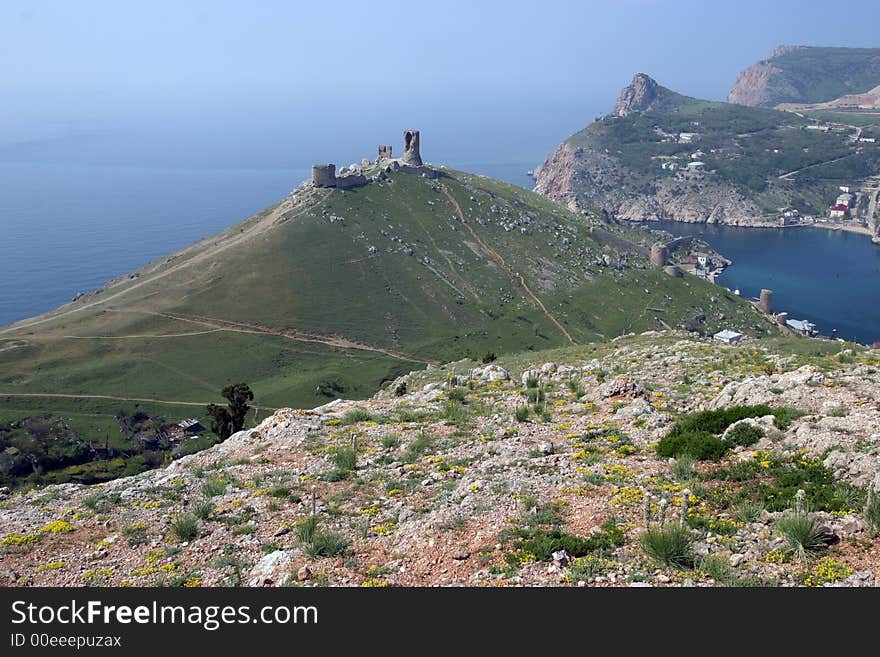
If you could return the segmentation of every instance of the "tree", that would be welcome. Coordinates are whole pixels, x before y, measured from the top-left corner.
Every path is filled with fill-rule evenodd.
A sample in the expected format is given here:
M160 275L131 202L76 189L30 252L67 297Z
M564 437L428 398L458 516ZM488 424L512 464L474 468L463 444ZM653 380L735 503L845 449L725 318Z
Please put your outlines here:
M253 400L254 396L252 391L246 383L238 383L228 385L221 390L221 395L228 400L228 411L231 419L232 433L240 431L244 428L245 418L247 413L250 408L248 402Z
M215 404L209 404L207 408L207 415L211 417L211 430L223 441L233 434L243 429L247 412L251 408L248 402L253 400L254 394L246 383L237 383L227 385L222 389L221 394L228 402L225 408Z
M207 407L207 414L212 418L211 425L211 431L217 435L221 441L226 440L232 433L232 420L228 410L225 408L215 404L209 404Z

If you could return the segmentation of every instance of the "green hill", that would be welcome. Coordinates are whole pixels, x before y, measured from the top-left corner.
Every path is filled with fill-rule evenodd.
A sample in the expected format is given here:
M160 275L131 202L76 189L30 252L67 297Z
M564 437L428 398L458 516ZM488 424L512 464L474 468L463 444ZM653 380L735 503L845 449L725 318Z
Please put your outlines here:
M844 124L826 124L815 130L815 120L794 113L691 98L666 89L641 73L622 92L615 111L568 138L536 172L537 191L577 208L600 207L628 220L667 219L745 224L774 220L780 207L794 207L803 214L824 215L835 200L841 185L851 185L880 172L880 146L857 141L858 128Z
M784 103L818 103L832 100L849 94L862 93L880 85L880 48L863 48L780 46L771 53L769 58L753 65L739 75L728 97L728 101L752 106L771 107Z
M260 418L275 406L317 406L335 397L362 398L373 394L384 382L430 363L547 348L607 339L626 332L678 326L695 315L705 314L707 331L729 325L759 335L773 330L747 303L719 288L694 278L675 279L647 266L648 233L602 224L590 215L574 214L530 191L482 177L445 169L437 180L398 171L356 190L324 189L306 184L278 204L222 232L120 279L55 311L0 329L0 424L43 413L57 414L89 439L125 446L114 417L125 406L168 418L202 417L206 402L220 402L219 391L227 382L247 381L254 390Z

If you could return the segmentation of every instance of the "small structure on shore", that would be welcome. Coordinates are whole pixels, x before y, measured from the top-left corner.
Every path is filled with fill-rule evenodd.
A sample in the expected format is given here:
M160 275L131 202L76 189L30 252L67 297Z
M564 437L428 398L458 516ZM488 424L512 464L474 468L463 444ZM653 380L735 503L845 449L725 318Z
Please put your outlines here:
M650 260L652 266L659 268L666 266L668 261L669 252L667 246L661 243L656 243L651 247Z
M786 324L789 328L805 336L815 336L817 333L817 328L815 324L807 320L787 319Z
M714 339L729 345L736 344L744 337L743 334L737 332L729 329L725 329L713 335Z

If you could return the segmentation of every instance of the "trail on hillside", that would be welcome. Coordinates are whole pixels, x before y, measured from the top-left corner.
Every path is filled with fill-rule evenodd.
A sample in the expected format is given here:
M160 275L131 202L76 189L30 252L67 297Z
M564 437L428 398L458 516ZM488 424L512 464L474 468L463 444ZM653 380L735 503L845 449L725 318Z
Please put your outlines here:
M575 344L573 338L561 324L547 309L538 297L531 291L522 275L513 271L500 254L485 242L471 227L466 220L462 208L458 202L445 186L441 185L442 190L447 199L454 208L462 224L484 251L512 278L518 279L520 284L530 299L542 312L561 332L571 344Z
M104 395L84 394L40 393L10 393L0 391L0 397L33 398L55 398L78 399L98 399L116 401L126 401L163 404L168 405L203 407L207 406L210 402L189 402L143 398L128 397ZM257 410L274 411L279 409L273 407L251 406Z
M118 292L103 296L99 299L65 311L30 321L15 324L5 329L0 330L0 334L10 333L58 319L97 306L105 304L147 284L154 282L182 269L198 264L248 240L269 230L282 215L291 208L291 199L285 199L272 211L249 228L227 239L221 243L209 246L185 261L162 270L153 275L143 276L135 283ZM326 199L333 190L329 188L326 193L318 195L316 199L303 205L294 216L300 216ZM187 248L183 252L198 247L201 242Z
M295 329L279 329L248 323L203 316L192 316L166 312L157 312L142 310L123 310L107 309L111 312L130 312L158 316L178 321L210 327L218 331L226 331L247 334L266 334L285 338L301 342L317 343L339 348L375 352L400 360L428 364L438 364L439 361L421 358L395 351L350 340L340 336L328 336L303 332Z

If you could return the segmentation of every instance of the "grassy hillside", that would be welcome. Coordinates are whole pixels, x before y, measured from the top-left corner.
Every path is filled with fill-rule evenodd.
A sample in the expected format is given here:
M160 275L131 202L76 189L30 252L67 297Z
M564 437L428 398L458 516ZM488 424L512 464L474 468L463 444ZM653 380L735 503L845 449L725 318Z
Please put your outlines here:
M607 226L593 233L594 219L570 212L531 192L486 178L450 171L438 181L397 172L385 181L348 191L304 187L277 205L169 257L153 263L51 313L0 329L0 423L47 411L66 417L72 427L99 438L119 438L113 418L121 406L136 406L171 419L202 415L206 402L221 402L219 391L227 382L246 381L254 388L257 419L276 406L317 406L336 396L360 398L373 394L383 382L433 362L548 348L609 338L624 332L678 326L698 313L706 314L706 330L729 326L760 335L771 329L744 301L697 279L674 279L647 267L645 256L646 233Z

